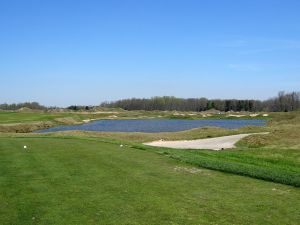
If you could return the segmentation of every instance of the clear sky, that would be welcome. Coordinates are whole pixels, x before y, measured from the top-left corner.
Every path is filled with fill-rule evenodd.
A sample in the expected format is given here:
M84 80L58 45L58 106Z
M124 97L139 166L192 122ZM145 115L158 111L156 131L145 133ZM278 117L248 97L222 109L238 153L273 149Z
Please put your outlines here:
M231 0L109 0L25 0L0 0L0 103L9 102L37 101L46 105L66 106L73 104L98 104L103 101L132 97L146 97L168 95L180 97L238 98L253 98L264 99L276 95L278 91L299 91L300 83L300 0L253 0L249 1Z

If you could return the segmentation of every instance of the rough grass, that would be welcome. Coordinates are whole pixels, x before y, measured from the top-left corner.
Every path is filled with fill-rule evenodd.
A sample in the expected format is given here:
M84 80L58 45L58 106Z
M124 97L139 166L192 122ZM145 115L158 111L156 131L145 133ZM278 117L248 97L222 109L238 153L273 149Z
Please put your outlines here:
M276 148L285 149L300 149L300 112L278 113L273 113L272 115L273 119L269 123L267 127L271 134L264 136L250 136L242 140L239 144L239 146L244 147L255 148L260 147L267 148L271 148L278 149Z
M22 137L0 137L0 224L106 224L160 224L192 224L297 224L300 219L298 210L300 206L300 189L292 187L254 179L194 167L160 155L127 147L120 148L119 145L100 142L95 138L86 141L84 137ZM27 151L23 150L23 145L28 145Z
M245 149L228 150L218 152L207 150L182 150L163 148L139 146L135 146L136 148L144 150L156 152L178 160L202 167L215 170L251 177L289 185L300 187L300 169L299 152L298 150L294 150L264 149L256 149L253 151Z

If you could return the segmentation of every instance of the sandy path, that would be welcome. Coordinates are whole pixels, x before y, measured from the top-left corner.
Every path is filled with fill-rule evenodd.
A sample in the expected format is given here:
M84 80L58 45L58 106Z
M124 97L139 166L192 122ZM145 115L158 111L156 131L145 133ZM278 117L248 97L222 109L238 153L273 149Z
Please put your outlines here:
M170 141L155 141L143 144L147 145L161 147L175 148L180 149L203 149L220 150L224 149L233 148L235 147L235 143L242 139L242 138L255 134L269 134L267 133L254 133L250 134L242 134L226 136L213 138L202 139L192 140Z

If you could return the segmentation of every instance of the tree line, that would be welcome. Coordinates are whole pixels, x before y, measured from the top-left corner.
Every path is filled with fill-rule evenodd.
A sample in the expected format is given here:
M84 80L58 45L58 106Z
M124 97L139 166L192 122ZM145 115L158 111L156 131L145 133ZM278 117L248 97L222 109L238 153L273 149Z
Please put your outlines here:
M86 106L76 105L72 105L68 107L67 108L67 109L76 111L80 110L84 110L89 111L87 110L93 109L93 106Z
M221 111L247 111L256 112L260 111L279 112L300 110L300 92L291 92L287 93L283 92L279 92L277 96L264 101L258 100L249 100L227 99L224 100L220 99L194 98L178 98L170 96L146 98L136 98L126 99L109 102L104 102L99 106L110 108L121 108L125 110L142 110L151 111L155 110L170 111L174 110L181 111L192 111L199 112L213 109ZM27 108L35 110L42 110L57 109L57 107L48 107L41 105L37 102L24 102L26 103L10 104L0 104L0 110L17 110L23 108ZM86 111L94 109L97 106L89 106L71 105L71 106L64 108L70 110L77 111L81 110Z
M300 92L293 92L287 93L283 92L279 92L277 96L264 101L258 100L249 100L227 99L224 100L220 99L194 98L178 98L170 96L146 98L136 98L126 99L109 102L105 102L101 104L102 107L119 108L126 110L144 110L148 111L157 110L169 111L173 110L182 111L194 111L198 112L213 109L227 112L228 111L249 111L253 112L264 111L276 112L281 111L292 111L300 109Z
M48 108L44 106L39 104L38 102L24 102L26 103L22 103L14 104L16 103L11 104L3 103L5 104L0 104L0 109L3 110L17 110L23 108L27 108L35 110L44 110Z

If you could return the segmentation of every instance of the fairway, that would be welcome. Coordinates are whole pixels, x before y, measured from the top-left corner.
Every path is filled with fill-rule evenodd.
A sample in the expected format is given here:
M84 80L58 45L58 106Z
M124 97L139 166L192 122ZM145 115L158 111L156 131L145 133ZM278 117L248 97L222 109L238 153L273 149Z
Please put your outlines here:
M158 154L118 145L103 142L99 139L85 139L81 137L64 138L60 137L42 137L0 137L0 144L0 224L296 224L300 219L298 210L300 206L300 190L294 187L205 169L188 165ZM26 145L27 149L22 148Z

